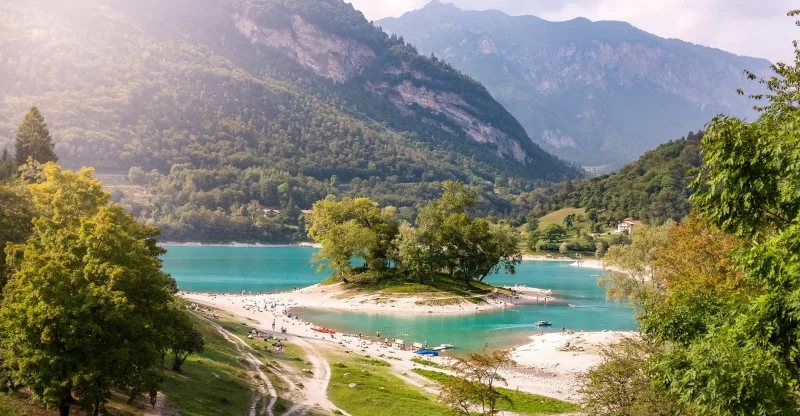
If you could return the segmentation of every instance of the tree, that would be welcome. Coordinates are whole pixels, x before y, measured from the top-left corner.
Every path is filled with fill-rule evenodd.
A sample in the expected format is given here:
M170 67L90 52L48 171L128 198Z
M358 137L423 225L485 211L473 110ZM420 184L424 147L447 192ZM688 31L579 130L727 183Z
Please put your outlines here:
M32 106L25 115L23 120L17 131L15 144L16 158L17 165L23 165L30 158L39 163L54 162L58 160L54 150L54 145L46 123L43 117L36 106Z
M542 239L542 235L541 232L537 231L528 234L527 246L530 251L537 251L538 249L538 244L541 239Z
M573 213L568 215L564 218L563 223L567 231L571 230L574 224L576 217L577 216Z
M562 254L566 254L568 251L568 246L566 242L563 242L559 247L559 253Z
M602 242L597 242L596 245L595 257L598 259L602 259L606 252L606 248L604 243Z
M7 245L23 243L30 235L32 228L32 220L36 214L32 205L30 193L26 187L17 185L0 185L0 295L7 279L5 260L5 249Z
M35 222L32 234L25 244L12 245L7 248L11 278L4 289L0 315L0 358L18 381L28 386L33 398L58 409L61 415L68 415L70 405L77 400L80 406L96 415L101 413L114 388L133 396L143 391L152 391L160 378L154 366L160 355L159 351L165 331L164 322L169 322L170 304L176 285L168 275L162 272L159 256L166 252L156 243L157 230L138 223L118 205L108 205L109 196L92 176L93 171L87 168L74 174L48 162L44 168L45 182L30 186L34 204L40 216Z
M378 271L386 269L395 256L394 243L398 229L395 210L391 207L380 209L368 198L344 198L340 201L330 200L320 201L314 204L307 226L309 237L321 244L323 248L314 256L314 261L319 263L326 260L331 268L341 274L348 273L352 269L351 258L362 258L369 269Z
M741 243L729 256L733 267L726 266L723 258L713 262L710 275L706 270L688 267L700 283L678 281L677 287L667 293L668 306L654 311L675 311L646 321L644 328L667 346L664 353L655 358L651 368L656 378L672 394L700 414L731 415L795 415L799 413L797 381L800 377L800 358L797 347L800 343L799 305L800 287L800 184L800 142L796 139L800 133L800 50L796 41L794 65L780 63L773 65L774 76L759 79L768 92L752 96L767 103L757 108L762 114L752 123L722 115L712 120L702 141L703 165L693 186L696 191L693 198L696 214L712 226L739 239ZM741 280L727 272L729 268L742 274ZM697 315L694 322L674 320ZM800 11L792 11L791 16L800 15Z
M137 185L144 185L148 183L148 178L146 172L142 168L137 166L134 166L129 169L128 174L128 179L132 184Z
M176 371L181 371L181 366L190 355L202 352L204 348L204 342L202 334L195 326L186 312L177 308L172 314L173 318L173 322L169 329L170 333L169 344L169 349L173 358L172 370Z
M7 181L13 177L15 173L16 167L15 161L10 154L7 148L4 148L1 156L0 157L0 183Z
M537 231L539 227L540 222L538 218L531 212L528 216L527 218L526 229L527 232L532 233Z
M550 242L556 242L565 237L567 232L563 227L557 224L550 224L544 229L542 233L545 238Z
M492 415L497 408L498 403L504 401L511 404L511 400L497 390L495 386L500 383L507 384L505 379L500 374L501 369L515 365L509 351L486 352L486 348L480 353L469 353L466 358L455 358L455 362L451 368L455 376L447 378L443 384L440 394L440 399L452 409L454 413L462 415L471 415L470 411L473 405L479 406L483 415Z
M598 282L601 287L605 287L607 298L619 301L627 300L629 304L636 306L642 306L642 301L650 295L662 292L666 285L655 262L661 249L667 245L669 233L675 225L672 221L660 226L640 226L635 228L629 245L616 245L609 248L605 256L603 265L606 270L607 277L601 278Z
M619 343L602 350L603 361L582 376L581 392L583 409L590 416L671 416L684 414L683 407L678 404L676 398L670 395L652 379L648 372L651 357L661 352L662 348L655 344L639 337L624 338Z

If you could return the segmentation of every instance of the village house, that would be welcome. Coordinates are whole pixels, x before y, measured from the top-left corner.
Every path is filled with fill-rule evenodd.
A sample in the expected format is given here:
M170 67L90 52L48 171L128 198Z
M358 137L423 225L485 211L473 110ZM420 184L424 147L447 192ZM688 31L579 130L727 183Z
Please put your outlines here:
M619 223L617 229L617 233L630 235L633 231L635 225L632 218L626 218L626 219Z

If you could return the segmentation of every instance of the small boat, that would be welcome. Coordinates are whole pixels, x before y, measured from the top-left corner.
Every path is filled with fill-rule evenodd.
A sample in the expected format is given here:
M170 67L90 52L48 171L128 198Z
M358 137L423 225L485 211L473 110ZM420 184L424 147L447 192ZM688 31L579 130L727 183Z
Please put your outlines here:
M439 356L439 352L434 350L419 350L415 352L416 354L430 356Z
M336 332L330 329L326 328L320 328L316 327L311 329L314 330L312 331L323 333L331 334L335 334Z
M540 320L535 323L536 326L552 326L552 322L548 321Z
M568 306L572 308L576 307L576 305L574 304L568 304Z

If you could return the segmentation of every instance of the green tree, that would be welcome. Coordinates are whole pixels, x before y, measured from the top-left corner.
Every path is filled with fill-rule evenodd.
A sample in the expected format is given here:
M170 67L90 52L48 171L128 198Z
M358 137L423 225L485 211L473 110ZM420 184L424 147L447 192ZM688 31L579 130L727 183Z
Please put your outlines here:
M655 358L652 367L657 379L673 394L700 414L731 415L795 415L800 413L798 398L800 327L797 317L800 313L800 219L800 171L797 166L800 159L800 111L800 52L795 41L795 61L793 65L779 63L773 66L774 75L760 79L768 93L753 96L767 103L759 108L761 116L751 123L725 116L716 117L710 123L702 142L703 166L695 183L693 201L697 214L712 226L741 240L741 245L730 255L734 270L742 274L741 284L729 277L721 276L703 280L710 283L711 290L703 285L676 288L668 294L669 306L675 313L646 320L646 331L656 336L667 346L665 353ZM679 322L674 318L697 316L695 323ZM800 11L792 11L791 16L799 15Z
M54 162L58 160L54 150L54 145L46 123L43 117L36 106L32 106L25 115L23 120L17 131L15 144L16 158L17 165L23 165L30 158L39 163Z
M2 299L2 290L9 276L6 274L5 253L5 247L10 244L16 244L23 243L29 236L32 230L32 221L35 215L34 206L33 208L30 193L26 187L18 185L0 185L0 302Z
M503 351L487 352L485 348L481 353L472 353L463 358L455 358L455 362L451 368L454 374L443 382L440 394L440 400L449 406L455 414L464 415L470 415L472 407L476 405L481 408L481 414L488 415L493 415L499 402L505 402L512 404L510 399L495 388L499 384L507 384L506 379L500 374L501 370L517 364L512 359L509 351Z
M184 310L176 309L171 313L173 320L169 328L169 340L168 347L173 359L172 368L175 371L181 371L181 366L190 355L202 352L204 348L204 342L202 334L195 326L188 314Z
M108 204L109 196L92 177L90 168L72 174L49 162L44 168L45 183L30 186L34 204L41 215L35 222L32 235L25 244L13 245L7 248L11 277L3 292L3 302L0 306L0 352L5 365L19 382L29 387L33 398L59 410L60 414L67 415L73 402L96 415L101 413L114 388L133 397L143 391L153 391L160 377L154 366L160 356L165 322L169 322L170 304L176 287L174 281L162 271L159 256L166 252L156 244L157 230L139 224L119 206Z
M604 257L606 252L606 248L604 243L602 242L597 242L596 245L595 258L600 259Z
M2 154L0 157L0 183L10 180L14 176L16 169L16 165L14 160L10 154L7 148L4 148Z
M352 271L351 259L361 258L369 269L379 272L386 269L396 256L394 243L398 230L395 210L391 206L380 210L369 198L344 198L340 201L325 200L315 203L307 225L309 237L321 244L323 248L314 256L314 261L319 263L326 261L333 270L342 274Z
M663 350L657 344L635 337L622 339L624 340L601 351L603 360L598 366L594 367L582 376L581 392L583 409L590 416L673 416L686 413L675 397L667 393L659 384L655 383L648 371L651 358Z
M577 216L573 213L566 216L563 221L564 226L568 232L571 230L574 224L576 217Z
M532 212L527 216L526 230L528 233L532 233L538 231L539 226L540 222L538 218L532 214L534 213Z
M661 249L667 245L669 235L675 224L670 221L660 226L639 226L635 228L631 238L631 244L621 245L615 245L609 248L603 262L607 277L599 279L599 285L606 288L606 297L618 301L627 300L629 304L636 306L643 306L642 301L651 295L663 292L666 286L659 269L655 264Z
M556 242L563 238L567 235L567 231L561 226L557 224L550 224L544 229L542 233L545 238L550 242Z

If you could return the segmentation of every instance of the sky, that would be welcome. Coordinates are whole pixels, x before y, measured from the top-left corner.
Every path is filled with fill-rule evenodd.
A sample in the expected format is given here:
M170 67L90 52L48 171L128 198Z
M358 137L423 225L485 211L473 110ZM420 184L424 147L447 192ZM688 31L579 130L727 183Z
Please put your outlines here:
M722 49L737 54L765 58L771 61L794 62L794 54L791 42L800 38L800 28L794 25L795 18L785 16L790 9L800 7L796 0L440 0L445 3L452 3L465 10L477 10L496 9L511 15L534 15L548 20L559 21L580 17L585 17L591 20L618 20L628 22L641 29L662 37L675 38L694 43ZM430 0L344 0L350 2L370 20L377 20L384 17L399 16L405 12L421 8Z

